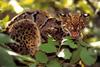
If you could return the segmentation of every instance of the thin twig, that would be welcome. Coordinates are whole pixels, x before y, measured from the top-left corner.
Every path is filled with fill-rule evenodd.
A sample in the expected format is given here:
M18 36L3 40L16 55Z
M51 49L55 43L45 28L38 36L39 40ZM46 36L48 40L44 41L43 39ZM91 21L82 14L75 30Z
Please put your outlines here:
M93 10L95 12L96 11L96 7L89 1L91 0L86 0L86 1L90 6Z

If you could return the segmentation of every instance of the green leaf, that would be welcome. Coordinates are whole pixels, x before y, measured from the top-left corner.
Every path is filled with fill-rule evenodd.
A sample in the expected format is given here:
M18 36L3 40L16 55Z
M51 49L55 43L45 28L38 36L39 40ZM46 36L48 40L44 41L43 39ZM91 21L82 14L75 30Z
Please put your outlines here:
M86 47L90 47L90 45L85 42L81 40L80 40L76 43L78 43L83 46Z
M70 36L66 36L65 39L71 40L73 38Z
M32 58L28 56L21 55L19 54L20 55L15 55L16 58L21 62L25 62L26 61L31 63L35 63L36 61Z
M48 59L45 53L41 52L37 52L35 56L36 60L41 63L47 63Z
M60 63L56 60L54 60L56 59L52 60L45 66L48 67L62 67Z
M39 49L40 47L40 51L41 50L47 53L52 53L57 51L56 46L57 42L53 40L55 39L51 38L53 37L49 37L48 43L43 43L45 44L40 45Z
M18 54L12 51L8 50L7 49L8 54L12 56L18 61L25 64L28 62L31 63L26 65L32 66L30 65L32 64L36 64L36 60L28 55L24 55Z
M86 65L90 65L95 63L96 59L92 54L91 56L91 54L87 49L83 47L80 55L81 59Z
M63 45L67 45L71 48L73 48L73 49L78 47L77 44L73 43L75 42L70 39L66 39L63 44Z
M9 16L8 15L4 18L3 19L2 21L1 19L0 26L2 26L4 29L6 24L9 20Z
M71 61L70 59L70 63L74 64L78 62L80 59L80 55L82 47L80 45L77 50L73 51Z
M3 67L16 67L16 66L12 58L5 50L6 49L4 49L0 47L0 58L1 62L0 60L0 66Z
M72 55L72 54L68 49L64 49L64 54L66 55L62 58L66 59L70 59Z
M93 48L89 48L88 51L91 55L97 57L97 50Z
M41 50L47 53L52 53L57 51L56 47L53 45L48 44L44 44L40 46L40 50Z
M72 55L72 53L68 50L70 49L62 49L60 53L59 51L59 54L56 56L64 58L65 59L70 59Z
M49 37L48 40L48 44L53 45L57 45L59 43L55 41L53 37Z
M36 64L30 64L29 67L36 67Z
M0 44L8 43L13 42L13 43L16 42L12 40L9 36L2 33L0 33Z

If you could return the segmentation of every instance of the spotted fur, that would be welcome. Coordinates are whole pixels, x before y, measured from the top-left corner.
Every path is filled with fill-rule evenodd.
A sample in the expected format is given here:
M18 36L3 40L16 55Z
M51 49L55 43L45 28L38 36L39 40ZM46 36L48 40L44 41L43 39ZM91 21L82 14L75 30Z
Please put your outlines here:
M47 35L48 37L48 34L52 36L55 40L60 41L61 41L66 34L62 31L61 25L61 21L59 21L55 18L49 18L46 22L44 26L41 28L41 30L42 33L41 34L42 36L45 40L46 43L48 39Z
M83 15L85 14L77 13L69 13L67 14L66 14L62 16L61 15L61 19L62 23L61 23L63 31L66 32L67 32L71 35L69 36L72 36L72 38L76 39L80 37L80 34L81 30L85 28L87 24L86 21L87 18L85 17L88 17Z
M44 11L40 10L36 10L34 11L27 11L20 14L19 14L13 18L10 22L7 23L7 26L6 31L12 26L10 25L14 25L12 24L20 20L25 19L29 19L35 22L39 28L43 26L41 25L44 25L45 20L48 19L48 14Z
M49 18L49 17L46 13L46 12L39 10L35 10L37 11L27 11L23 13L18 15L11 20L6 29L6 33L12 38L16 41L16 43L12 43L9 45L10 47L11 48L16 52L23 54L27 54L32 56L36 55L35 54L38 50L38 46L39 46L41 42L47 42L48 38L48 34L50 35L57 40L61 42L61 41L66 35L68 33L75 39L77 39L80 35L80 31L85 27L86 23L86 17L83 15L79 13L73 13L65 14L59 19L62 21L60 21L55 18Z
M16 41L17 42L13 44L9 44L10 48L11 48L16 52L22 54L27 54L33 56L34 56L34 55L38 49L39 46L41 42L41 37L40 39L41 35L40 37L40 32L36 24L37 23L35 23L31 20L27 19L23 19L21 20L20 20L14 23L13 24L9 29L8 31L7 31L10 37Z

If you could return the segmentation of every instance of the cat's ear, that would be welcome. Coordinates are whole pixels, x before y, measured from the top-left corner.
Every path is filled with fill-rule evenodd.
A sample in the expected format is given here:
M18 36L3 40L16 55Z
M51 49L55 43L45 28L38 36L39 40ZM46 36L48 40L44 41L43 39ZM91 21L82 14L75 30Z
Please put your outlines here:
M35 18L38 13L39 15L39 11L37 10L33 12L31 16L32 16L32 20L35 21L36 19Z
M69 14L60 13L59 16L61 20L66 20L66 19L68 15Z
M70 10L67 8L63 8L62 10L61 8L60 15L64 17L70 13Z

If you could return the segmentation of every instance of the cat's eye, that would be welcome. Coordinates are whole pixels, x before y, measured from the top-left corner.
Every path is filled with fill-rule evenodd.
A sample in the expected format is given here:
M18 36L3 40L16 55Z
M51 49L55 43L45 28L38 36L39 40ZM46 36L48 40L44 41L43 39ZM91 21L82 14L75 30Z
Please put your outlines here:
M65 17L66 17L66 15L62 13L60 13L60 16Z
M82 14L82 16L87 17L90 15L86 13L87 14Z

